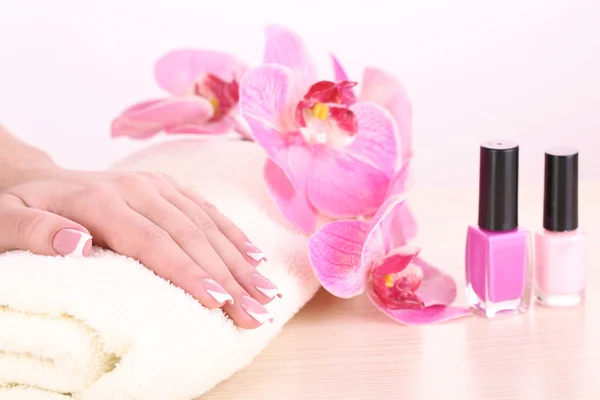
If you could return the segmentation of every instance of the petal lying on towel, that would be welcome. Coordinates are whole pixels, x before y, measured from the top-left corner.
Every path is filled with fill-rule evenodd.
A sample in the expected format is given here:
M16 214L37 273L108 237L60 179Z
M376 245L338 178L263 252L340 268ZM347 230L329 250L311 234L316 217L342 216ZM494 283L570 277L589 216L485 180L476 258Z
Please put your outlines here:
M361 294L365 287L367 270L360 260L363 246L369 227L367 222L355 220L348 220L344 221L336 221L326 224L308 240L309 257L313 270L324 288L337 297L348 298Z
M179 126L186 125L199 125L204 123L212 117L213 113L213 108L210 102L205 99L194 96L183 96L157 100L153 100L142 102L128 108L124 111L112 122L111 129L111 136L114 137L124 136L137 139L143 139L151 137L164 130L174 129Z

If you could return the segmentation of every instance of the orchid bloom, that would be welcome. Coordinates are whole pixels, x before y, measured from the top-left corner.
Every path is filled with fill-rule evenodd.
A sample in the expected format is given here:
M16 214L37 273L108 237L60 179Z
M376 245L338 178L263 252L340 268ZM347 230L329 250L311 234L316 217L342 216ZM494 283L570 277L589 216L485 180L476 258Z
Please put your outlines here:
M313 233L320 215L329 218L353 218L372 215L383 202L390 182L400 164L400 146L397 125L388 111L373 102L356 101L351 90L357 83L344 80L334 82L318 80L314 65L299 37L281 26L269 26L266 31L267 40L263 65L249 70L242 80L240 90L240 103L242 114L250 127L255 141L265 149L269 157L264 170L265 179L275 202L286 218L298 228Z
M456 285L453 279L429 264L419 257L420 249L407 244L412 226L405 220L406 210L405 196L407 189L406 171L402 170L394 179L386 200L371 221L355 220L344 220L329 222L309 238L309 256L313 270L324 288L334 295L341 298L351 298L359 295L366 291L373 304L387 316L400 323L411 325L442 322L470 315L469 309L451 306L456 296Z
M170 97L145 101L134 105L124 110L112 123L111 136L116 137L124 136L136 139L145 139L153 136L162 131L172 134L179 133L204 134L222 134L235 130L243 136L249 138L249 128L239 113L239 83L247 68L233 57L227 54L215 51L199 50L176 50L160 58L155 65L155 77L158 85L169 93Z

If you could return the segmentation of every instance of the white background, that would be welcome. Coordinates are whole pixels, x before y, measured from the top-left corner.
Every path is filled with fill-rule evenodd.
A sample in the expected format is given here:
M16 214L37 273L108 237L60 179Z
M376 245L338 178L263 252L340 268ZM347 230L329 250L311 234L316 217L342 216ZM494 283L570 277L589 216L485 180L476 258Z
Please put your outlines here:
M364 65L374 65L392 71L406 84L415 108L416 167L421 185L476 183L477 176L478 144L488 138L511 138L521 143L522 180L540 181L545 147L569 144L581 148L581 177L600 180L600 1L552 0L486 1L312 0L100 0L0 0L0 120L22 138L47 150L65 167L99 169L148 142L109 139L109 121L129 104L162 94L153 80L152 65L162 53L180 47L216 48L230 51L249 64L258 64L263 56L263 26L270 22L285 24L302 36L322 61L330 49L341 58L354 78L359 79Z

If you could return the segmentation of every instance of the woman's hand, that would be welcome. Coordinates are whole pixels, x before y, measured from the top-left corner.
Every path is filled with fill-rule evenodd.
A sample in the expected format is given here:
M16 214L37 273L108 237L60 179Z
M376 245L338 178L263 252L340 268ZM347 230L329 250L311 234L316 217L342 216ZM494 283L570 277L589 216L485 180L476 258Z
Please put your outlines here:
M257 272L256 267L265 257L233 223L199 195L183 187L166 175L155 173L85 172L56 170L41 177L12 187L0 194L0 252L21 249L44 255L88 256L92 244L109 248L121 254L137 259L154 272L187 292L208 308L222 307L238 326L245 328L256 328L272 318L263 306L281 294L276 286Z

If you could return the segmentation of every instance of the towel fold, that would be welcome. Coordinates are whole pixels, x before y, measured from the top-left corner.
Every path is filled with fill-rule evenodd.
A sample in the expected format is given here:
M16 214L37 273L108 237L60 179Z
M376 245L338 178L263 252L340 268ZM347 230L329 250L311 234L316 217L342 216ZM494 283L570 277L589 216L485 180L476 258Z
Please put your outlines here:
M312 274L306 255L306 237L292 229L281 217L271 201L262 179L263 151L253 143L223 139L166 142L141 152L113 167L117 170L153 170L167 173L185 185L194 188L231 218L270 259L258 269L282 289L285 295L266 306L276 320L255 330L238 329L221 310L208 310L182 291L157 276L136 261L101 249L95 249L90 257L83 259L38 256L25 252L12 252L0 255L0 399L13 400L60 399L107 400L132 399L189 400L199 396L249 363L269 342L286 322L313 296L319 286Z

